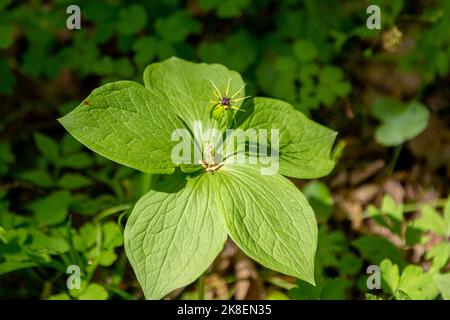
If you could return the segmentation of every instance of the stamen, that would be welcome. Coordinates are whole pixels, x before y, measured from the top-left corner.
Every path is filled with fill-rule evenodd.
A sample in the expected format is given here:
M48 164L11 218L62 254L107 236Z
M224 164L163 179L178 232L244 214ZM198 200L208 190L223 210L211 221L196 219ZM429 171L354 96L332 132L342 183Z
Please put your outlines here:
M233 102L237 102L251 97L252 96L244 96L246 97L242 97L237 99L233 99Z
M246 82L238 91L231 96L231 98L233 98L239 94L246 86Z
M213 86L215 90L213 90L214 95L218 98L220 99L220 91L216 86L212 80L210 80L210 81Z

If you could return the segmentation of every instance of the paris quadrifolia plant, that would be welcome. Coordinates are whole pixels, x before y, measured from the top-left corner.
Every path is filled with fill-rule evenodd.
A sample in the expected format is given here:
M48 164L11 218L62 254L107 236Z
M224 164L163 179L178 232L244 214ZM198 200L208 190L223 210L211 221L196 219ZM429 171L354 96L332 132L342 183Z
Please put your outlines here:
M209 267L223 248L228 236L249 256L266 267L314 284L314 259L317 242L317 225L313 210L297 187L284 176L305 179L317 178L328 174L334 167L331 151L336 136L335 132L314 122L285 102L269 98L245 96L245 85L240 75L219 64L196 64L176 58L149 65L144 72L144 86L133 81L120 81L104 85L94 90L79 106L59 120L74 137L90 149L111 160L144 172L159 175L159 182L136 203L128 219L124 232L126 253L147 299L160 299L173 290L192 283ZM277 170L263 171L269 165Z

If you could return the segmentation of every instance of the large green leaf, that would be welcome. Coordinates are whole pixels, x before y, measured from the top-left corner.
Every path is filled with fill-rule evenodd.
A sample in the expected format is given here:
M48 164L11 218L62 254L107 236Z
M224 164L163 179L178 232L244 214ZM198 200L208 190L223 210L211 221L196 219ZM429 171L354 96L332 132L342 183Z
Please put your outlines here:
M225 93L229 80L229 95L233 94L243 87L244 83L239 73L232 71L221 65L217 64L194 63L173 57L162 62L151 64L145 69L144 76L144 80L145 86L164 98L170 105L173 110L192 128L194 121L202 121L206 128L223 127L224 123L217 124L210 114L212 104L211 101L217 99L214 94L214 87L212 83L223 93ZM236 97L243 97L245 93L244 88ZM241 105L242 101L235 103L236 108ZM226 112L235 112L230 110Z
M227 237L223 224L211 199L213 184L212 175L202 175L185 180L182 176L176 173L140 199L136 205L127 223L124 236L126 252L145 294L147 299L158 299L175 289L191 283L203 273L222 249Z
M257 97L242 106L247 112L241 113L240 128L245 130L250 128L257 129L279 129L279 146L280 168L279 173L287 176L299 178L316 178L329 174L334 167L334 162L331 158L331 150L337 133L309 119L303 114L295 109L288 103L278 100L269 98Z
M317 226L313 211L300 191L290 182L280 175L264 176L256 168L243 165L225 166L213 174L217 187L216 202L230 236L247 255L267 267L283 273L294 276L314 284L314 259L317 243Z
M131 81L118 81L97 88L74 110L59 120L62 124L75 138L94 151L105 157L120 163L145 172L156 173L172 173L175 167L171 159L171 150L176 142L171 141L171 134L175 129L184 128L182 121L170 110L168 102L161 99L143 86Z

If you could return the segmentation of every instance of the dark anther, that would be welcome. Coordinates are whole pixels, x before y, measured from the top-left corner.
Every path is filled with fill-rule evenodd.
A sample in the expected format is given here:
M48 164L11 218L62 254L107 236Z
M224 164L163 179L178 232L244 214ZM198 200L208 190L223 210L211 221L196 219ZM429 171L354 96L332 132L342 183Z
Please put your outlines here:
M221 101L221 105L224 106L230 106L231 104L231 98L227 97L222 97Z

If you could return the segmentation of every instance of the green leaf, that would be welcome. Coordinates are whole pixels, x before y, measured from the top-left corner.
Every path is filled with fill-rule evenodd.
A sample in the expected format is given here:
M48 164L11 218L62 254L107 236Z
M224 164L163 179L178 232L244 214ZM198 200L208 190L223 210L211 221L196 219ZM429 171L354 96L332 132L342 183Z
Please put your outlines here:
M18 174L18 178L25 181L29 182L39 187L46 188L50 188L54 186L54 182L52 178L48 172L43 170L35 169L33 170L29 170Z
M213 63L220 62L237 71L244 72L255 60L257 55L257 51L255 47L255 41L246 31L240 31L234 34L233 34L224 40L213 42L203 42L199 45L198 50L199 56L203 61ZM238 46L240 50L235 50Z
M201 30L201 24L196 20L186 11L176 11L166 18L161 18L157 19L154 26L157 33L166 41L170 43L175 43L185 41L189 34L198 34Z
M117 255L114 252L110 251L102 251L98 257L98 261L99 265L106 267L108 267L112 265L116 260L117 259ZM96 250L95 248L94 250Z
M338 268L342 274L349 274L349 275L353 274L357 274L361 270L362 266L362 260L355 255L351 253L345 253L339 262Z
M143 66L153 60L157 52L158 42L156 38L149 36L138 39L134 44L133 49L135 53L134 59L138 65Z
M22 269L34 267L38 265L37 263L28 261L7 261L0 263L0 275L6 274L6 273Z
M299 60L301 63L305 63L310 62L314 60L318 57L318 51L316 47L313 42L306 40L299 40L294 44L293 49L296 56Z
M365 299L368 300L383 300L383 299L373 294L367 293L365 295Z
M450 237L450 197L449 197L446 202L444 209L444 217L446 225L447 233L446 237Z
M61 150L63 155L66 156L70 155L78 151L82 148L82 144L81 144L69 134L67 133L66 133L63 138L61 142Z
M14 40L14 28L10 25L0 25L0 49L6 49L12 45Z
M378 127L375 134L375 138L378 143L387 146L397 146L419 135L426 127L428 123L429 113L428 109L420 103L414 101L405 106L399 102L391 99L383 98L379 98L374 104L372 108L372 115L382 122Z
M233 94L243 87L244 83L240 75L236 72L228 70L226 67L216 64L197 64L173 57L162 62L152 64L147 67L144 72L144 80L145 86L163 98L170 105L168 105L192 130L194 121L202 121L204 125L209 128L218 127L217 123L210 115L212 105L211 100L215 100L214 89L211 80L223 94L226 90L228 81L230 80L229 94ZM246 94L243 89L239 95L242 97ZM236 107L240 107L241 101L236 103Z
M294 288L289 291L290 296L294 299L303 300L341 300L346 299L346 290L350 285L349 281L344 279L337 278L335 279L327 279L315 286L303 281L299 280L297 282L298 287Z
M395 295L396 300L413 300L408 294L401 290L397 290L399 291L396 291L394 297Z
M171 159L171 150L175 143L171 139L171 134L175 129L184 127L181 121L170 110L168 103L160 98L155 94L136 83L128 81L121 81L109 84L97 88L74 110L59 120L66 129L78 140L89 148L103 156L117 162L145 172L154 173L170 173L174 171L174 165Z
M438 235L444 236L449 233L449 229L447 229L447 224L443 217L430 205L424 205L421 210L421 215L418 219L414 221L413 226L418 229L428 232L430 231Z
M111 250L123 244L123 238L122 233L119 227L116 223L110 222L109 222L102 225L103 239L103 248L108 249L106 250Z
M384 259L388 258L397 264L402 268L406 263L403 254L399 249L388 240L379 236L375 235L366 235L358 238L352 242L352 246L356 247L361 253L362 257L373 263L377 264L381 263Z
M70 296L68 294L64 293L58 293L60 294L50 295L52 296L48 297L48 300L70 300Z
M382 200L381 208L379 210L375 207L370 205L367 210L369 216L373 218L377 223L383 226L388 228L399 235L401 235L403 231L402 227L404 219L403 214L403 204L396 204L393 198L389 195L385 195Z
M294 288L289 291L289 295L294 299L301 300L319 300L322 289L322 287L320 286L314 286L309 283L302 280L297 280L296 285L297 283L297 287Z
M424 273L421 267L414 265L410 265L406 266L400 275L398 266L387 259L386 259L381 262L381 273L383 290L393 295L398 300L409 300L413 299L415 300L434 299L439 293L434 283L433 284L432 274L428 273Z
M346 289L350 286L349 281L344 279L337 278L335 279L327 279L323 285L321 295L321 300L345 300L347 295L346 294Z
M32 229L29 233L32 239L32 241L28 246L29 249L36 251L45 251L51 254L58 254L67 252L69 249L69 245L65 240L60 237L47 235L40 230Z
M56 141L49 137L49 136L39 133L35 133L34 136L36 146L38 149L46 159L53 163L57 165L59 162L59 147Z
M315 263L315 268L317 273L320 274L322 273L324 268L329 267L338 267L339 263L339 258L344 252L348 251L347 241L345 235L342 231L338 230L328 231L328 226L325 224L319 226L318 242Z
M400 279L399 269L397 265L392 263L389 259L385 259L380 263L382 282L383 290L391 294L395 293L399 287Z
M92 180L83 176L79 174L69 173L65 173L58 182L58 186L64 189L73 190L71 189L76 189L88 186L92 183Z
M16 82L16 78L10 65L7 60L0 60L0 75L1 73L0 82L0 93L2 93L8 95L12 94Z
M343 97L347 95L351 92L351 86L349 82L344 81L344 76L342 71L340 68L332 66L325 66L322 70L319 76L319 84L318 91L317 95L325 105L329 106L333 104L337 97Z
M435 245L430 249L427 251L425 257L427 260L432 259L432 266L429 271L432 273L440 272L438 271L447 265L450 258L450 246L448 242L444 241Z
M201 175L187 180L179 174L174 174L161 184L156 186L155 190L151 190L137 202L127 222L124 235L126 253L135 272L147 299L159 299L173 290L191 283L200 276L213 261L222 249L227 237L222 221L212 200L211 194L216 186L213 182L212 175Z
M439 290L433 281L433 275L430 273L424 273L420 266L412 265L408 265L403 271L400 280L399 287L399 291L403 292L409 296L412 299L416 300L433 299L439 294Z
M450 273L446 273L448 274L442 274L444 275L437 274L434 276L434 280L436 284L439 289L444 300L450 300Z
M98 284L93 283L89 285L86 289L83 294L78 297L79 300L107 300L108 298L108 293L104 287Z
M250 5L251 1L249 0L198 0L198 3L203 9L208 10L214 9L219 17L223 18L227 18L236 17L241 15L242 11Z
M70 193L66 191L57 191L43 198L37 200L33 202L29 205L30 209L34 212L35 219L39 225L56 225L62 222L66 219L68 212L68 206L71 199Z
M314 214L306 199L296 187L284 177L278 175L268 176L261 175L257 169L249 166L225 166L214 174L216 180L215 187L219 190L216 195L218 207L230 236L247 255L267 267L282 273L295 276L308 282L314 284L314 259L317 243L317 227Z
M279 174L303 179L310 178L317 178L326 175L331 172L335 164L331 157L331 150L337 133L309 119L303 114L295 109L288 103L278 100L267 98L254 98L242 107L246 110L243 122L239 127L245 130L250 128L257 129L278 129L280 134L279 139L279 151L280 163Z
M145 27L147 20L147 14L145 9L142 5L134 4L122 9L119 12L119 18L117 21L117 29L119 33L126 35L130 35L135 33L139 31Z
M334 200L326 184L320 181L312 181L305 186L302 190L307 199L314 211L319 221L326 221L330 216L332 212L332 208L334 203Z
M97 239L96 240L97 233L95 225L90 223L86 223L80 228L79 233L80 236L82 241L81 243L85 249L89 248L94 245Z
M11 147L10 143L6 142L0 142L0 163L11 163L13 162L15 158L13 153Z
M82 152L77 152L79 153L72 154L60 160L60 165L64 167L75 169L81 169L86 168L92 165L93 161L91 157L86 153Z

